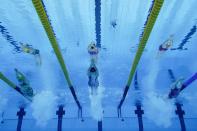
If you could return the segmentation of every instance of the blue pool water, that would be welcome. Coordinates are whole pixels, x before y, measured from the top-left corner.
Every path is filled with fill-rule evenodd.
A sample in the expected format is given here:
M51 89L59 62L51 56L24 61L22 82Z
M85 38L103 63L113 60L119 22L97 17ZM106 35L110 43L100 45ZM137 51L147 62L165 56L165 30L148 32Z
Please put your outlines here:
M163 131L197 131L197 123L197 73L197 47L196 43L197 39L197 17L196 0L0 0L0 11L0 122L0 131L11 131L15 130L20 131L52 131L56 130L61 131L128 131L132 130Z

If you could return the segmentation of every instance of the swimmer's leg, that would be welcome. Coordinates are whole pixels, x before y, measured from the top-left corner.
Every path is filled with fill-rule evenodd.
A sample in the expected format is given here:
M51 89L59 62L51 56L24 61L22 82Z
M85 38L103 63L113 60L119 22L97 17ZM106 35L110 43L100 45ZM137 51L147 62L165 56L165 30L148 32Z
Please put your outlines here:
M41 66L42 62L40 54L35 54L37 55L34 55L36 63L36 65L37 65Z

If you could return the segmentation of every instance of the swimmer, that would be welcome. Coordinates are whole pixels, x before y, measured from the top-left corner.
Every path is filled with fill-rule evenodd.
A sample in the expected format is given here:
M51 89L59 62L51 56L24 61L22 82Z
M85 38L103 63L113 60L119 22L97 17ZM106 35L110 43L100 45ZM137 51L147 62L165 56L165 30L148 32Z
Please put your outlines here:
M34 49L31 45L21 43L21 50L22 52L34 55L36 62L37 65L41 65L41 60L40 51L38 49Z
M30 98L32 98L34 95L33 90L30 86L29 82L23 74L16 69L15 68L16 77L19 83L20 87L20 91L26 96Z
M90 42L92 43L88 46L88 53L90 54L91 60L92 62L93 60L96 64L97 61L98 53L99 53L99 49L97 48L95 43L94 42Z
M160 56L168 50L173 46L173 35L170 35L170 36L164 43L159 46L159 49L157 57L159 57Z
M91 86L91 94L94 95L92 94L97 94L97 90L99 85L98 77L99 75L98 70L95 64L92 62L88 70L88 74L87 72L88 76L88 79L89 77L88 84L90 88Z
M180 93L182 89L183 85L183 80L185 79L181 78L179 79L172 84L171 86L171 90L168 96L170 98L176 98Z

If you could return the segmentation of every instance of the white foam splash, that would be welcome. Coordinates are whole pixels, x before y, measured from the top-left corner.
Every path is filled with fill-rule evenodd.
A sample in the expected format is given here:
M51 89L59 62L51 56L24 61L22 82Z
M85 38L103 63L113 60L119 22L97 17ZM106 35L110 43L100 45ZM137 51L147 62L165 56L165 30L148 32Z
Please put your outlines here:
M149 92L145 98L143 103L145 108L147 118L155 123L156 125L165 127L166 128L170 126L172 122L172 118L174 113L174 107L172 101L171 101L165 97L161 96L154 92Z
M93 94L93 96L90 92L89 99L90 97L91 109L91 114L93 118L94 119L98 121L101 121L103 118L103 112L102 101L104 89L102 86L99 86L97 90L97 93Z
M145 84L144 87L147 87L144 91L145 98L143 100L143 104L146 112L145 113L145 114L149 120L153 121L156 125L165 127L166 128L170 126L172 122L172 118L174 113L174 110L173 101L169 100L166 96L162 96L157 93L155 89L156 85L156 83L159 71L159 60L153 60L149 65L149 67L150 65L148 74L144 79L143 85L144 84Z
M31 106L33 110L32 116L33 114L33 116L36 120L37 125L42 127L46 126L48 121L52 118L54 113L57 106L56 103L57 105L57 96L55 96L53 92L49 90L44 90L46 91L43 91L35 96L34 98Z

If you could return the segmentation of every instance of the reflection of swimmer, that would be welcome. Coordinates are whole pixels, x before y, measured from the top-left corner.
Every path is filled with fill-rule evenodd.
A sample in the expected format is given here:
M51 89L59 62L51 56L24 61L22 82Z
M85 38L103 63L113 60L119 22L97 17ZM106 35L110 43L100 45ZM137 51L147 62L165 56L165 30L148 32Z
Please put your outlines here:
M168 50L173 46L173 35L170 35L170 36L164 43L159 46L159 49L158 56L162 54Z
M93 63L92 63L89 68L88 71L88 77L89 79L88 84L91 88L91 94L95 94L97 91L98 85L99 87L98 77L99 75L98 70L95 64Z
M181 78L179 79L172 84L170 93L169 94L169 98L176 98L178 96L182 89L183 85L183 80L185 79Z
M30 86L29 82L23 74L16 69L15 68L16 76L16 77L19 83L21 92L26 96L31 98L32 97L34 96L33 90Z
M92 43L88 46L88 52L90 55L92 60L95 62L97 61L97 57L99 52L98 48L97 48L95 43L94 42L90 42Z
M36 59L36 63L39 65L41 65L41 61L40 52L38 49L34 49L31 45L21 43L21 50L22 52L34 55L35 59Z

